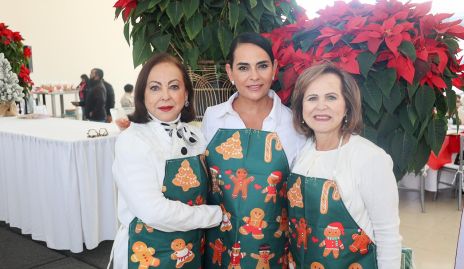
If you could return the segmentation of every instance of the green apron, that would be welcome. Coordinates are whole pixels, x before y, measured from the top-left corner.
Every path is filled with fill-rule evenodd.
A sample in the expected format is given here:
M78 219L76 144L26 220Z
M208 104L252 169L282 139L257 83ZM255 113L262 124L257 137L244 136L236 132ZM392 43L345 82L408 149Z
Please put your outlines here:
M129 227L128 264L128 269L143 269L151 267L162 268L186 268L199 269L202 265L202 256L204 252L204 230L195 230L184 232L163 232L146 225L139 218L134 218ZM163 186L163 191L164 195L167 199L180 201L190 205L198 205L205 204L208 187L208 179L205 165L199 156L195 156L185 158L166 160L165 175Z
M219 129L208 146L206 154L207 163L210 170L212 187L208 196L208 204L220 205L223 211L223 220L220 226L207 231L207 242L205 260L205 268L264 268L286 268L285 260L286 254L284 250L285 244L288 240L288 220L286 207L285 188L285 182L289 172L288 162L280 141L276 133L249 129Z
M288 179L288 191L287 195L291 234L290 239L290 250L288 258L289 268L304 268L319 269L335 268L344 269L377 269L376 249L375 245L354 220L346 208L340 196L336 182L328 179L301 176L297 174L291 173ZM342 140L340 140L339 153Z

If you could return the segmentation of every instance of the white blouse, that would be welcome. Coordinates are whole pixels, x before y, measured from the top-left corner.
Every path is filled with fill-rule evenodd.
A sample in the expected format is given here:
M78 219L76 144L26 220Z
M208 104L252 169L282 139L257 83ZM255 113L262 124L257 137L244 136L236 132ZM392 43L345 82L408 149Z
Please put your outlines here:
M273 99L273 106L269 115L263 120L262 130L277 133L284 149L289 165L292 163L298 152L303 146L306 140L304 136L296 132L293 126L293 119L291 110L282 103L278 95L272 90L270 90L268 96ZM247 128L237 112L233 109L232 105L233 101L237 98L239 93L236 92L225 102L221 104L207 108L203 118L201 129L208 143L209 143L219 128L234 129L242 129Z
M377 258L379 269L393 268L399 269L401 260L401 238L399 228L398 190L393 170L393 163L390 156L382 149L363 137L356 135L352 135L347 143L340 148L338 160L338 165L336 164L337 156L337 150L321 151L316 150L315 145L309 138L297 159L291 172L305 176L332 179L335 171L335 180L339 188L340 194L347 209L356 222L377 245Z
M127 268L128 242L128 227L133 219L137 217L150 226L163 232L185 231L202 228L211 228L220 224L222 217L222 212L219 206L207 205L192 206L165 198L162 192L162 188L165 174L165 160L198 155L204 152L206 144L200 130L189 124L179 123L178 129L185 127L198 136L199 140L195 145L190 146L181 139L175 139L175 132L172 138L158 120L153 120L145 124L131 123L130 127L121 133L116 141L115 152L115 159L113 165L113 176L118 189L118 217L121 224L120 229L114 241L114 268ZM183 147L187 148L187 155L183 155L179 149Z

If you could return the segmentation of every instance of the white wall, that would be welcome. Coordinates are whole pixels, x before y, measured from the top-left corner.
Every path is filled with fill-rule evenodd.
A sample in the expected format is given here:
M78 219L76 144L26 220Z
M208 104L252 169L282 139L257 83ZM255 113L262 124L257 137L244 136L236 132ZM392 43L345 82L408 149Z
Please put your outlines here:
M11 30L20 32L24 39L23 43L32 46L33 70L31 77L36 85L55 83L70 83L75 84L79 83L81 74L89 74L92 67L98 67L104 70L106 80L113 85L116 96L116 106L120 106L119 99L123 92L123 86L127 83L134 84L140 68L134 70L132 60L132 52L123 35L123 23L121 18L114 20L114 7L115 0L81 0L77 1L65 0L0 0L0 22L4 22ZM70 108L71 95L66 95L66 108Z

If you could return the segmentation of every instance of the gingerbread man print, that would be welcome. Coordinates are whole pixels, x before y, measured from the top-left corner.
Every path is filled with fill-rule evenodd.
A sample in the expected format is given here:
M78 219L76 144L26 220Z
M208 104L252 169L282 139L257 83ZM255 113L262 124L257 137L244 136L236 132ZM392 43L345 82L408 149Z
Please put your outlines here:
M149 267L150 266L154 267L158 267L160 264L160 259L153 257L155 253L155 249L151 247L148 247L144 242L138 241L132 245L132 250L135 254L132 254L130 258L132 262L137 263L138 261L139 265L138 269L145 269Z
M273 253L271 253L271 250L270 245L265 243L265 244L260 245L259 249L258 254L253 253L249 255L254 259L258 260L256 267L256 269L270 269L270 260L276 255Z
M340 238L344 233L344 228L341 222L334 222L332 223L331 223L324 229L324 233L325 239L320 243L319 247L325 247L323 254L324 257L327 257L332 252L334 257L336 260L339 256L340 249L344 250L344 246Z
M250 211L250 216L244 217L243 216L244 225L240 227L239 232L244 235L252 234L252 237L259 240L264 238L263 229L267 227L268 225L266 221L264 219L265 213L262 209L258 208L255 208Z
M254 180L253 176L248 177L248 172L246 169L242 168L238 168L236 171L235 175L229 175L230 178L234 184L233 192L232 194L232 198L236 199L238 196L241 192L241 196L244 201L247 197L248 193L248 185Z

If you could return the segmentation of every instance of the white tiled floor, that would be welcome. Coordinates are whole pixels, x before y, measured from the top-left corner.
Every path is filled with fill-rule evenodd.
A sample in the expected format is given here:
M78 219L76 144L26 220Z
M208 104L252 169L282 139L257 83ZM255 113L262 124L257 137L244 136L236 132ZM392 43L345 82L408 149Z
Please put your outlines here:
M426 213L421 213L419 194L415 192L400 191L400 215L401 223L400 228L404 246L413 248L414 261L417 269L453 269L455 261L456 249L461 217L461 212L457 210L457 202L449 190L443 190L436 201L432 200L434 192L426 192Z

